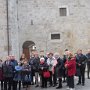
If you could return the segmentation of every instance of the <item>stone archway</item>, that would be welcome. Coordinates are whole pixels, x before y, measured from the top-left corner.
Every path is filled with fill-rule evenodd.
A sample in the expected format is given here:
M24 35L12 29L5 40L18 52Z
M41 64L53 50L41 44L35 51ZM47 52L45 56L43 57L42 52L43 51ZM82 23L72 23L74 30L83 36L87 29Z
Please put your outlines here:
M25 55L28 60L30 58L30 54L32 51L33 46L35 46L35 43L32 41L25 41L23 44L22 49L23 47L23 52Z

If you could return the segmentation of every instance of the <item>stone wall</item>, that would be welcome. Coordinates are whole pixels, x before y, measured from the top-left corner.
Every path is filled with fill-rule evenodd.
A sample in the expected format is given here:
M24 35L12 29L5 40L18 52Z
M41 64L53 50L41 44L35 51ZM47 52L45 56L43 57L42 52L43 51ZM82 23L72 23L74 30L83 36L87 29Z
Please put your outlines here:
M90 0L48 0L8 0L9 2L8 8L9 14L9 22L8 20L9 26L9 30L10 34L9 36L10 40L10 44L9 42L11 49L9 53L15 55L18 60L22 52L22 47L24 42L27 41L33 41L36 45L36 49L39 51L44 50L44 52L52 51L56 52L58 51L62 51L67 48L75 52L78 48L83 49L84 51L84 52L89 48L90 42L90 11ZM6 0L0 0L0 44L0 57L1 59L5 59L5 58L8 53L7 49L8 51L7 32L7 11ZM67 8L67 16L60 16L59 8L60 8L63 7ZM51 40L51 34L53 34L54 33L60 33L60 40Z
M6 57L8 53L7 52L8 47L7 40L7 20L6 7L6 0L0 0L0 59L5 60Z
M9 25L9 31L10 35L9 33L10 44L9 42L11 48L10 53L10 54L15 56L18 61L19 57L19 41L18 34L19 36L18 23L18 4L17 6L18 0L8 0L8 9L9 23L8 21Z
M88 0L52 0L18 0L18 12L19 22L19 26L20 36L19 34L20 48L24 42L28 40L31 41L35 42L36 46L38 51L43 50L46 52L49 51L53 51L55 52L61 50L63 51L65 48L69 48L71 50L76 51L76 49L80 48L86 51L86 49L90 48L89 46L90 42L89 43L90 35L89 37L90 29L89 31L90 23L90 11L89 13L90 7L90 1ZM63 17L62 18L59 14L59 8L61 7L66 7L67 9L67 16ZM60 33L61 37L61 39L59 40L51 40L51 33ZM20 51L23 49L21 47Z

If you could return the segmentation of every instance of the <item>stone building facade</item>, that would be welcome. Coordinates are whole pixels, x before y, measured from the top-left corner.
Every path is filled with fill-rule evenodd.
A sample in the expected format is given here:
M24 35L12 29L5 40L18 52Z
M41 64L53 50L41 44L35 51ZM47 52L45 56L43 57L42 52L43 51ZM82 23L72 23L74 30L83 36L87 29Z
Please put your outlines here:
M35 47L38 52L42 51L45 53L49 51L58 52L65 50L67 48L73 51L74 52L79 48L84 50L84 52L89 48L90 48L90 24L90 0L8 0L8 18L9 36L9 44L10 50L9 54L12 54L16 56L17 58L18 59L23 51L27 54L29 54L31 50L32 46L36 46ZM0 40L1 44L0 47L1 57L7 55L8 53L7 49L8 45L7 39L8 41L7 34L7 7L6 0L0 0L0 13L1 11L0 18Z

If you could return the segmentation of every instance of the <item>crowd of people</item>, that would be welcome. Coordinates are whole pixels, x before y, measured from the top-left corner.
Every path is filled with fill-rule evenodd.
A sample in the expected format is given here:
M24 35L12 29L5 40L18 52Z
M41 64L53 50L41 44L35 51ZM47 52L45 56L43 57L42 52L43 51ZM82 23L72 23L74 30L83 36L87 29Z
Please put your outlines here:
M63 84L61 83L65 82L67 84L68 90L74 90L75 88L74 80L74 76L77 76L78 78L77 85L81 85L84 86L85 84L85 74L86 64L87 66L87 78L90 79L89 75L90 69L90 50L88 50L88 52L85 56L82 51L83 50L78 50L77 53L73 54L72 52L67 49L66 48L65 53L62 58L60 57L59 53L55 53L49 52L46 56L40 55L40 57L38 53L33 53L30 58L29 61L25 56L25 54L22 54L20 60L17 61L15 58L15 56L11 55L7 56L5 61L3 63L1 59L0 62L0 72L1 90L17 90L17 89L21 90L21 86L23 86L23 88L27 88L30 85L35 85L35 87L47 88L50 87L56 87L56 89L58 89L63 88ZM34 79L35 76L35 81ZM39 80L40 77L40 82Z

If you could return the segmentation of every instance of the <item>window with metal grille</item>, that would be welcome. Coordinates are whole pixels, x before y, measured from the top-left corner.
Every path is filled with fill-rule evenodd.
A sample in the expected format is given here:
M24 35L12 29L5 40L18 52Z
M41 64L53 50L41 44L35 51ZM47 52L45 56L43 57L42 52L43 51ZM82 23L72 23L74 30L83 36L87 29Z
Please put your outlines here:
M60 34L51 34L51 40L56 39L60 39Z
M67 16L67 8L59 8L60 16Z

